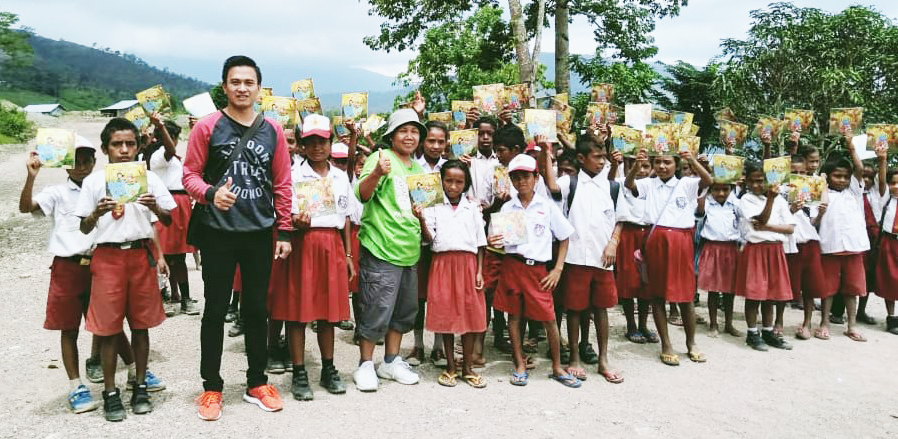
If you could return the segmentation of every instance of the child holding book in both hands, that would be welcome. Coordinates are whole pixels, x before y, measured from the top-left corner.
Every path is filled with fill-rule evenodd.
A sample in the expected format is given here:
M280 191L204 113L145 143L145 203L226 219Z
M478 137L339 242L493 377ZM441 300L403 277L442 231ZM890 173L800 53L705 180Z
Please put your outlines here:
M153 406L147 390L146 371L149 352L149 330L166 320L157 281L157 271L167 274L168 269L163 259L156 257L162 254L153 226L157 220L167 225L171 223L170 210L178 207L160 178L150 171L146 173L148 191L132 202L120 206L107 195L105 169L93 173L84 179L80 196L74 214L81 218L80 229L85 235L96 229L95 241L96 247L91 263L91 296L85 328L100 337L101 360L104 374L104 410L107 421L122 421L126 416L119 389L115 385L116 356L124 319L128 319L136 365L136 384L132 389L131 406L135 415L152 412ZM137 128L127 119L113 118L101 132L101 148L109 157L109 163L124 163L134 161L139 148ZM151 244L155 240L155 254Z
M475 339L486 330L485 312L486 308L483 286L482 264L486 243L484 223L479 206L464 196L471 184L471 176L467 166L458 160L449 160L442 165L440 172L446 203L424 209L419 206L415 206L415 213L421 221L422 239L430 242L433 254L428 281L428 305L426 309L425 329L442 335L443 348L446 353L447 369L439 376L438 383L444 386L453 387L457 384L457 367L454 355L454 334L461 334L463 351L462 376L466 383L476 388L486 387L486 381L473 371L474 347Z
M719 305L722 299L725 323L724 332L736 337L741 337L742 333L733 326L733 307L735 288L735 272L733 268L738 266L740 233L737 212L738 199L734 194L733 185L722 183L713 183L709 190L709 194L698 199L697 216L706 218L700 235L703 242L699 259L698 288L708 292L708 307L710 324L709 337L717 337L719 333L717 316Z
M579 387L581 383L579 379L565 371L560 362L560 337L555 321L552 292L559 282L567 252L568 239L575 231L555 203L534 191L539 176L536 160L526 154L519 154L508 163L509 178L517 193L500 209L502 213L523 212L527 239L525 244L505 246L502 233L489 236L489 245L505 249L498 286L493 304L496 309L509 314L509 328L515 368L511 381L513 385L523 386L527 384L529 376L523 354L521 317L544 323L552 359L552 378L568 387ZM560 240L555 266L551 271L547 271L546 263L552 259L552 238Z

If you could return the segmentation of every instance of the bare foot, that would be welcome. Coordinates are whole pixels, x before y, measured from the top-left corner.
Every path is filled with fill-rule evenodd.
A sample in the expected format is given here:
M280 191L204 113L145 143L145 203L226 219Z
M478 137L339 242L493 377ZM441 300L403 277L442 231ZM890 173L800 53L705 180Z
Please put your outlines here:
M744 333L734 327L730 326L731 327L725 328L725 332L730 335L734 337L743 337Z
M709 337L714 338L718 338L719 334L719 331L717 326L714 326L709 330L708 335Z

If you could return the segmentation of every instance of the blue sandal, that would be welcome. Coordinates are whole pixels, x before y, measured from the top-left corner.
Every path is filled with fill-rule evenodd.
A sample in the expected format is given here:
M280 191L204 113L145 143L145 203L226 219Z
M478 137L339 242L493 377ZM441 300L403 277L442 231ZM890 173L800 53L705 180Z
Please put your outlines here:
M525 372L521 373L513 372L511 381L509 382L513 385L520 386L526 386L528 382L529 373L525 371Z
M579 388L582 384L580 380L574 376L570 374L558 375L554 374L550 374L548 377L568 387L573 388Z

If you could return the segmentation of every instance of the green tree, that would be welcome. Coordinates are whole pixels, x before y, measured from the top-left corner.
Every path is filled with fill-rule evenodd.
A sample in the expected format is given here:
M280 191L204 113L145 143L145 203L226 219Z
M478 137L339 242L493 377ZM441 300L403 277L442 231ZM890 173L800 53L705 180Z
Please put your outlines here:
M713 86L719 71L719 65L712 63L701 69L680 60L677 64L665 65L665 70L670 76L661 77L659 85L662 92L655 92L655 101L666 109L690 112L694 114L694 123L700 127L698 134L702 139L704 145L718 143L719 133L714 114L718 101L713 92Z
M5 67L17 67L27 65L30 63L33 52L31 47L28 43L28 32L12 29L10 28L18 22L17 15L7 12L0 11L0 68Z

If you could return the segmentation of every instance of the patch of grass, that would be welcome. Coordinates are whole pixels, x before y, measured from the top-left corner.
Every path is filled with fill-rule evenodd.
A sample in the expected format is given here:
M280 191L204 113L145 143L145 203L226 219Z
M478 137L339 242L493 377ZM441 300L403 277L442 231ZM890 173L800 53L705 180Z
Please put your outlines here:
M0 135L0 145L13 144L21 143L15 139L11 137L1 134Z
M48 95L28 90L14 89L4 87L0 89L0 99L8 100L21 107L31 104L40 104L53 103L58 102L56 98ZM67 106L64 102L62 106Z

